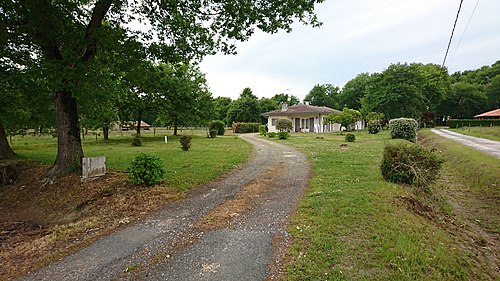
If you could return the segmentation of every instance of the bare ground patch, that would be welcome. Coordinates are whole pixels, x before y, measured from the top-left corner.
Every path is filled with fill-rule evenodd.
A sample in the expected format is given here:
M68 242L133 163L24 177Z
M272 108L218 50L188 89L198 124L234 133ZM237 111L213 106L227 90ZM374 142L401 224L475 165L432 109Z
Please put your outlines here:
M227 227L233 219L241 215L246 211L249 210L254 199L259 197L266 192L273 188L273 182L277 181L285 168L282 164L279 164L271 167L257 177L257 179L243 187L242 191L234 198L226 201L214 209L194 224L195 229L206 231Z
M0 280L10 280L40 268L71 253L91 244L99 238L106 235L131 222L135 221L160 208L166 200L176 199L182 196L169 190L163 186L157 186L153 188L140 188L132 186L128 183L126 174L115 172L111 172L102 178L81 184L79 175L68 175L54 182L43 182L42 177L49 167L31 162L26 162L24 168L20 170L16 181L0 188Z

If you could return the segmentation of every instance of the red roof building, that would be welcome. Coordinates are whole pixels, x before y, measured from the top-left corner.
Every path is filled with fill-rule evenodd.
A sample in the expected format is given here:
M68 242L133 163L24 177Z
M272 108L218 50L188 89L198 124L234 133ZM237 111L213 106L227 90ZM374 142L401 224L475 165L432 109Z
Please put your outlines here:
M483 119L500 119L500 108L498 109L497 109L480 114L474 116L474 118Z

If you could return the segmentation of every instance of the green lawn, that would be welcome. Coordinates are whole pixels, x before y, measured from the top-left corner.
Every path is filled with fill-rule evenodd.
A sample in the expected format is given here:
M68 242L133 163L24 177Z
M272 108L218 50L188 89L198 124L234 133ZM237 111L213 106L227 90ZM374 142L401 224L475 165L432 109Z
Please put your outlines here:
M489 139L491 140L500 141L500 126L496 126L494 127L470 127L454 128L450 128L450 130L459 133L472 136Z
M310 188L301 202L297 213L292 219L290 229L294 241L289 251L283 280L406 280L410 279L427 280L464 280L471 277L471 266L467 258L467 254L457 246L455 241L446 230L414 213L398 200L398 196L412 196L412 192L398 185L385 182L382 178L379 167L384 144L401 140L391 140L386 130L376 135L370 135L365 132L356 132L356 142L349 144L349 149L340 149L339 144L344 143L344 136L333 134L293 134L291 138L281 143L294 146L308 155L313 164L313 173Z
M110 136L110 140L104 141L100 136L96 141L95 136L89 135L83 141L84 156L88 157L105 155L108 169L125 170L133 158L142 152L160 157L163 162L167 172L165 178L167 185L179 191L186 190L201 183L214 179L224 172L233 168L247 159L251 151L251 146L236 136L219 136L213 139L207 138L205 131L195 131L187 130L179 133L193 136L192 148L186 152L181 150L178 136L168 135L168 143L164 143L164 136L172 132L169 131L157 131L155 136L150 132L146 131L142 133L143 147L131 147L132 133L128 132L122 134L114 133ZM13 139L13 148L20 158L34 160L49 164L53 163L57 150L56 139L49 136L36 137L30 136L18 136Z

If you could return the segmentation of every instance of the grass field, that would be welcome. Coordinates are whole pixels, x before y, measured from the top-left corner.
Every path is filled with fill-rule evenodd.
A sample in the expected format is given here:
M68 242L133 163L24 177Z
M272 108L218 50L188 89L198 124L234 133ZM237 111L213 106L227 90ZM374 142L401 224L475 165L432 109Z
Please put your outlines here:
M497 127L471 127L453 128L449 129L452 131L463 134L477 137L484 138L497 141L500 141L500 126L495 126Z
M439 208L432 209L425 203L448 206L449 212L454 212L438 194L432 199L418 197L411 188L385 182L382 178L379 167L384 144L399 141L390 139L386 130L377 135L370 135L365 132L356 132L356 142L350 143L348 149L341 149L339 144L344 143L344 137L335 134L318 136L314 134L295 134L284 143L294 146L307 154L312 161L313 171L311 185L292 220L290 228L294 241L289 250L285 269L284 280L448 280L488 279L488 274L470 257L474 254L462 247L461 238L450 234L450 230L440 220Z
M167 185L179 191L186 190L192 187L215 178L223 172L233 168L249 156L250 145L235 136L219 136L213 139L207 138L205 130L186 130L179 133L192 136L192 148L186 152L181 150L178 136L172 136L170 131L157 129L155 137L152 131L142 131L142 147L131 147L132 137L132 132L125 132L121 134L116 132L111 133L109 140L105 141L100 136L96 141L95 136L89 135L83 140L84 155L88 157L97 156L106 156L106 162L108 169L121 170L126 170L133 158L142 152L157 156L162 160L166 169L165 181ZM31 136L18 136L13 139L13 149L21 159L35 160L43 163L50 164L54 162L57 150L56 139L50 136L35 137ZM168 143L164 142L164 135L168 135Z

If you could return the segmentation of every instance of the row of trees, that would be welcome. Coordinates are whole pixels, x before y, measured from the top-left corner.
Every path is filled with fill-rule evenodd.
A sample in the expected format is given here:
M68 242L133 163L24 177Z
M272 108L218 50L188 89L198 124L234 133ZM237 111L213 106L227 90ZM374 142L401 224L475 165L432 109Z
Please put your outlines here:
M447 71L436 64L404 63L391 64L382 73L362 73L346 83L342 90L330 84L314 86L305 99L313 105L326 106L339 109L346 107L359 110L365 116L370 112L379 112L384 114L386 118L409 117L419 119L425 122L435 118L439 121L444 121L448 118L471 118L477 114L500 107L500 61L496 61L492 66L484 66L479 69L454 73L450 76Z
M314 5L322 0L300 1L240 1L236 0L218 1L213 0L167 1L126 1L104 0L76 1L1 1L0 6L0 63L2 94L12 91L14 102L2 100L1 124L15 123L12 119L25 117L13 117L6 112L18 112L16 104L37 103L39 98L43 100L49 92L51 102L42 102L33 106L40 106L43 114L50 115L50 110L54 113L58 136L58 150L55 164L46 176L51 177L81 169L82 147L80 136L80 121L91 123L96 114L109 110L109 117L117 113L107 105L135 103L138 117L153 103L148 102L150 93L155 93L154 98L167 98L162 91L151 91L153 79L148 79L149 69L168 72L175 76L177 72L190 72L189 62L198 61L204 56L218 52L235 53L235 42L247 40L258 29L268 33L275 33L280 30L290 31L292 23L296 20L314 26L321 25L314 13ZM189 87L180 86L174 91L183 101L182 106L191 102ZM9 157L3 126L0 125L0 158ZM192 75L188 75L184 78L177 77L178 83L190 82ZM138 23L147 23L148 29L132 28ZM27 81L34 81L34 86L23 89ZM157 65L148 61L163 62L163 70ZM91 107L95 112L83 112ZM166 86L172 82L162 81ZM169 118L176 119L175 115Z
M259 98L254 94L250 88L244 88L237 100L232 100L227 97L217 97L214 101L215 119L222 120L228 125L230 125L234 122L260 122L265 123L268 121L260 114L280 108L281 104L286 102L290 105L298 104L301 101L295 96L282 93L277 94L270 98Z

